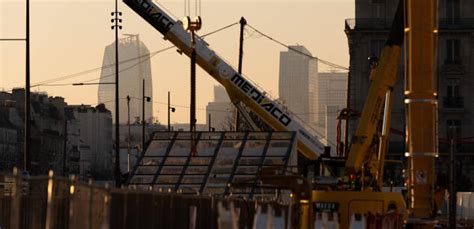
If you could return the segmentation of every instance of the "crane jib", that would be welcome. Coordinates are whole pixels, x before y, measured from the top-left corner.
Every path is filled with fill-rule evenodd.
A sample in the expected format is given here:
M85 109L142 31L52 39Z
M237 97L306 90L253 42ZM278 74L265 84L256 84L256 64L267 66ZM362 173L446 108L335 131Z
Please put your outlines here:
M284 114L282 110L263 95L264 94L254 87L241 76L239 74L235 74L230 81L239 88L243 92L247 95L269 113L283 125L287 126L291 123L292 119L288 115Z
M248 105L252 104L251 109L255 111L265 122L277 130L295 131L297 134L298 145L297 143L298 150L302 150L303 154L311 158L318 156L318 152L322 152L324 146L317 138L313 136L296 120L278 103L267 97L264 92L260 90L247 80L233 68L214 53L202 40L197 39L197 54L198 58L197 63L221 83L226 81L225 85L231 86L231 90L238 90L245 98L241 98L244 103ZM123 2L131 8L170 41L182 50L190 50L190 38L181 26L175 26L181 23L175 20L171 17L151 0L123 0Z
M140 9L139 13L146 17L154 20L152 24L162 33L165 34L169 31L174 24L174 20L170 19L164 12L157 8L153 4L146 0L124 0L125 3L131 3L130 7L134 8L138 6ZM159 24L154 23L159 21Z

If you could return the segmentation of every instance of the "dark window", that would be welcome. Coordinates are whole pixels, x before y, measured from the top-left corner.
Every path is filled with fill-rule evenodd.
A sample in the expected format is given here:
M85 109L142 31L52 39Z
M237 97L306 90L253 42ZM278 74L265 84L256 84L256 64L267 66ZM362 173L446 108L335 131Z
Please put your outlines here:
M446 14L447 22L452 24L457 23L459 22L460 14L460 0L447 0Z
M448 85L446 88L446 97L443 98L443 107L446 108L464 108L464 99L461 95L459 88L460 88L459 85Z
M453 138L457 138L461 136L461 121L457 119L452 119L454 120L447 120L447 136L451 136L451 134L454 134Z
M454 63L458 64L461 63L460 52L460 48L461 43L459 39L449 39L447 40L446 41L446 56L445 63L449 63L453 64Z
M372 3L385 3L386 0L372 0Z
M379 58L380 56L385 43L385 40L379 39L373 39L375 40L371 40L370 45L370 52L371 57L375 57Z
M447 87L447 97L460 97L459 88L459 86L457 85L450 85L448 86Z

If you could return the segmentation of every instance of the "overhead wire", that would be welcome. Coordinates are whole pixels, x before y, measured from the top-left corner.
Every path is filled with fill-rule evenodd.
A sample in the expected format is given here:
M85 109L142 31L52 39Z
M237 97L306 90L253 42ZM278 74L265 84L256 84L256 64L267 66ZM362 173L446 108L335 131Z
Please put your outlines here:
M68 79L73 78L87 74L100 70L101 70L115 66L115 63L111 63L113 64L104 65L101 67L99 67L79 72L59 77L46 80L38 82L31 86L32 87L43 86L41 85L46 84L64 80ZM141 56L130 58L125 60L119 61L119 64L122 64L141 58L149 56L146 54ZM155 53L159 53L163 51L164 50L159 50L151 54L152 55Z
M103 65L103 66L90 69L75 73L66 75L37 82L32 84L31 88L41 86L48 86L47 84L53 83L82 76L96 71L101 70L115 66L115 63L111 63L113 64ZM155 51L150 53L120 61L118 62L121 64L127 63L138 59L142 59L142 61L131 66L135 66L160 53L166 51L175 47L174 45L166 48ZM203 38L214 34L222 31L238 24L238 21L233 23L225 26L205 34L201 36ZM83 82L89 82L100 79L102 78L94 78ZM121 69L119 72L126 70L130 69L128 68L124 69ZM106 77L110 77L110 75L106 75Z
M200 107L202 108L195 108L198 110L208 111L223 112L231 112L228 110L224 110L210 109L204 108ZM186 105L174 104L170 103L170 106L176 107L189 109L191 107ZM324 114L327 112L311 112L309 113L295 113L293 114L299 115L318 114ZM163 102L152 100L151 102L162 105L168 105L168 103L167 102ZM142 101L140 98L131 96L130 98L137 100ZM114 101L110 101L108 102L112 102ZM230 106L230 101L229 104Z
M232 111L230 110L219 110L203 108L196 108L196 110L209 111L219 112L223 112L228 113ZM170 106L175 107L181 108L190 109L190 106L175 104L170 104ZM153 101L154 100L150 101L156 104L164 105L168 105L169 104L165 102ZM136 100L142 101L143 100L137 97L129 97Z
M147 57L143 58L142 59L142 60L135 64L123 69L119 70L119 73L122 72L126 71L133 68L142 63L150 59L156 55L162 52L166 51L175 47L176 46L169 46L169 47L162 49L152 53L151 55L144 55ZM98 78L91 79L89 80L83 81L80 83L87 83L98 80L104 79L115 76L115 73L111 73Z
M348 68L319 58L300 51L291 47L276 39L264 33L252 26L248 24L246 25L262 36L284 47L297 53L305 56L309 58L314 59L324 64L337 69L345 70L349 70ZM335 143L334 143L325 137L325 135L321 133L317 130L309 126L311 130L315 132L316 135L318 135L326 140L330 145L334 145L335 147ZM306 123L305 121L298 117L301 115L307 115L305 114L297 114L290 112L292 114L297 118L304 123ZM250 33L249 37L252 37L254 33Z
M43 84L35 86L30 86L33 87L46 86L50 87L57 86L68 86L72 85L68 83L64 83L62 84Z
M151 58L160 53L176 47L174 45L154 52L150 55L144 55L141 57L145 57L143 60L136 64L129 67L123 69L118 72L120 72L125 71L132 68L141 63ZM222 31L238 24L240 23L236 22L223 27L205 34L200 37L202 38L212 35L218 32ZM115 76L115 73L111 73L113 74L106 75L102 77L89 80L85 81L82 82L85 83L93 81L110 77ZM136 59L138 58L134 58L132 59Z
M260 34L264 37L282 46L307 57L313 59L315 59L324 64L332 67L338 69L345 70L349 70L349 68L336 64L331 62L308 54L293 48L274 38L262 32L251 25L249 24L246 25L256 32Z

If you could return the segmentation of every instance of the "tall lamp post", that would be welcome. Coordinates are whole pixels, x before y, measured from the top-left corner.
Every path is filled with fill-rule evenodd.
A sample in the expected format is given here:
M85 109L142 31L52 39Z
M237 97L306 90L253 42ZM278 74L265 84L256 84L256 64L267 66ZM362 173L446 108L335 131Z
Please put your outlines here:
M118 0L115 0L115 11L111 13L114 18L110 21L115 24L111 26L112 30L115 30L115 184L117 188L121 187L121 182L120 159L120 155L119 122L120 122L119 115L119 70L118 37L118 30L123 28L118 24L123 21L118 17L122 15L122 13L118 11Z
M129 95L128 94L126 98L127 100L127 116L128 134L128 147L127 145L128 151L128 165L127 163L128 172L132 171L131 170L131 135L130 118L130 101L131 99Z
M168 91L168 132L172 131L171 130L170 119L170 112L175 112L176 108L175 110L175 107L171 107L170 104L170 91Z
M30 171L30 164L31 160L30 155L30 141L31 133L30 124L31 126L30 119L30 12L29 7L30 5L29 0L26 0L26 68L25 75L26 73L25 96L25 143L24 148L25 152L24 153L24 171Z

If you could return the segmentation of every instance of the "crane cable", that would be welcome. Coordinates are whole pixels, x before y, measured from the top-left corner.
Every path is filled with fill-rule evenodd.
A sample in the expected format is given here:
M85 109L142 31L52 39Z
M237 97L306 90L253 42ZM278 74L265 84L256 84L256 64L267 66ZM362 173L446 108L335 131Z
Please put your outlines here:
M194 11L195 15L193 16L201 16L202 5L201 0L194 0ZM190 16L191 12L191 6L190 8L191 3L190 0L184 0L184 15L185 17Z

